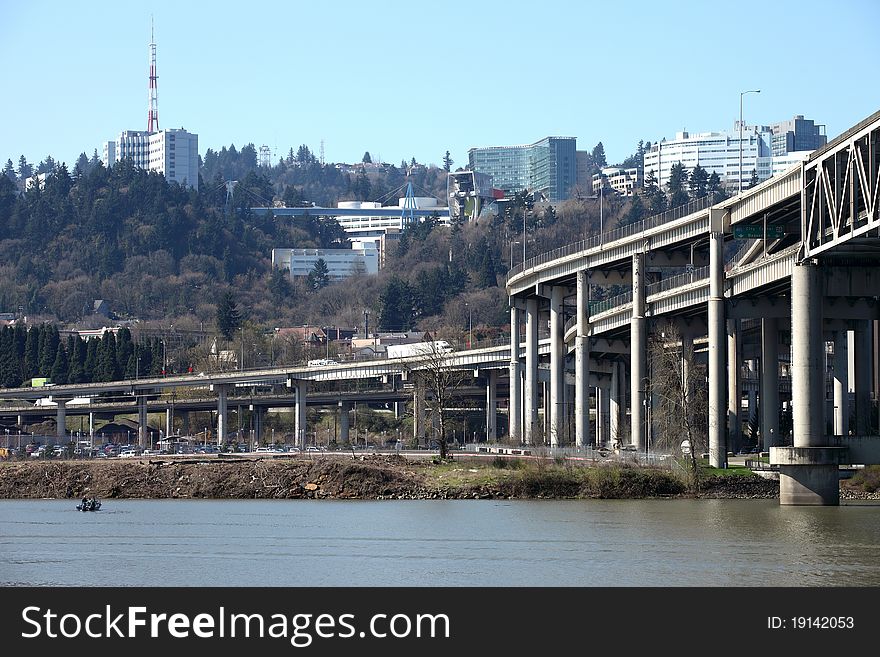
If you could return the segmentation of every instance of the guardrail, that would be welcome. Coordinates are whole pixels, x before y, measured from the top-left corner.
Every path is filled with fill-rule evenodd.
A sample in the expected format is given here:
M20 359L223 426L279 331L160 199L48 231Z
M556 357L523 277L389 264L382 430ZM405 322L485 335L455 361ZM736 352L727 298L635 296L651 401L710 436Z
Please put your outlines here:
M632 224L601 233L590 238L573 243L532 257L510 269L508 273L507 280L526 270L541 264L567 256L598 247L606 242L613 242L640 233L700 211L712 206L714 201L713 197L709 195Z

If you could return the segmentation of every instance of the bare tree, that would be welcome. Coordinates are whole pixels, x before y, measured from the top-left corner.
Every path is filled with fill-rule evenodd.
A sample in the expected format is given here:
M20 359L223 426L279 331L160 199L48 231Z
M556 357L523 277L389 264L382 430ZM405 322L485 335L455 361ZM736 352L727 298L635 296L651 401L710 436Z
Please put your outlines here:
M452 356L446 341L439 340L425 343L417 349L409 368L422 382L430 396L435 407L434 411L438 420L438 434L437 438L440 459L446 459L448 455L447 431L449 420L447 409L451 400L455 398L458 390L469 377L470 371L455 369L452 364Z
M695 485L698 485L697 453L705 450L707 443L708 392L706 382L706 366L696 362L692 340L685 339L678 327L673 322L667 322L652 334L650 349L651 386L650 393L653 400L651 417L655 432L655 446L678 450L682 441L687 440L690 447L690 463Z

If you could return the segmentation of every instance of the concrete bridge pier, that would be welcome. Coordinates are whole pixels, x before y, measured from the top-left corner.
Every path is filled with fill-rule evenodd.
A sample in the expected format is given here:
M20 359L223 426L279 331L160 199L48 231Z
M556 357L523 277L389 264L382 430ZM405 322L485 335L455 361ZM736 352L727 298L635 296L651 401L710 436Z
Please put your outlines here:
M746 361L746 367L748 371L748 378L750 382L749 388L747 392L747 424L752 438L757 438L759 449L762 445L762 435L759 428L758 421L758 390L755 385L758 374L758 364L755 359L750 359Z
M68 398L60 398L53 396L52 399L57 405L56 414L56 436L59 444L64 444L67 442L66 421L66 404L71 400Z
M490 369L487 373L486 396L486 438L487 442L497 442L497 386L498 372Z
M647 325L645 313L645 286L644 253L635 253L632 260L632 303L630 365L630 377L631 405L630 412L631 424L630 428L631 442L639 452L644 452L645 448L647 364Z
M761 427L760 433L764 451L781 444L781 437L779 433L779 356L778 352L779 338L778 320L774 318L763 318L761 322L761 357L760 361Z
M855 430L857 435L864 436L871 433L871 409L872 329L870 325L870 320L856 320L853 332L854 352L854 387L855 415L856 425Z
M180 418L181 426L181 435L190 435L191 428L190 427L190 415L188 411L178 411L178 417Z
M770 449L771 464L779 465L780 479L780 505L839 505L839 481L838 466L841 454L846 448L827 446L824 412L825 390L824 368L825 360L822 312L823 306L823 292L821 271L817 265L807 262L794 265L791 278L792 372L793 421L794 446L790 447L774 447Z
M258 445L262 444L262 439L264 419L266 411L267 410L263 407L252 405L251 404L250 409L252 413L253 425L253 439L255 444Z
M710 274L710 287L708 303L708 357L709 451L710 465L717 468L727 468L727 396L726 392L727 376L727 340L724 292L724 267L723 254L724 210L710 208L709 213L710 233L709 240Z
M340 401L338 404L339 418L338 422L339 432L338 441L341 443L350 443L350 426L349 415L351 404L348 402L344 402Z
M731 451L737 451L742 445L742 435L740 418L742 393L741 360L742 347L740 333L740 322L736 319L727 319L728 397L728 427L730 446Z
M227 400L228 390L228 384L212 384L211 389L217 392L218 397L217 406L217 433L218 447L222 448L226 445L228 436L228 404Z
M563 300L564 288L560 286L555 286L551 288L550 309L550 371L549 394L549 421L548 425L549 438L551 447L559 447L563 435L563 428L565 419L564 390L564 380L565 370Z
M165 414L165 437L169 436L173 434L173 428L174 416L172 408L170 407L166 407Z
M149 437L148 419L147 408L147 397L144 392L137 397L138 421L138 443L139 447L144 448L148 447Z
M608 443L609 439L609 422L611 389L609 384L609 387L596 387L596 418L595 447L599 448Z
M576 287L576 312L575 363L574 410L575 442L577 449L585 449L590 442L589 409L590 357L589 344L589 280L587 271L582 270L577 272Z
M519 356L520 342L520 311L512 304L510 309L511 331L511 340L509 374L508 433L510 441L514 444L523 442L522 410L523 406L522 387L522 369Z
M524 410L523 431L525 444L532 444L537 424L538 410L538 299L527 299L525 312L526 316L524 394L523 406Z
M849 395L848 364L849 360L848 345L848 330L836 330L834 334L833 397L833 433L837 436L846 436L849 432Z
M296 392L294 420L295 428L295 442L301 449L305 450L306 436L306 415L307 399L308 381L304 380L295 380Z
M611 383L608 396L609 402L609 438L612 444L617 443L621 440L623 431L623 422L622 413L624 401L621 392L623 388L621 372L622 367L622 363L618 361L612 361L611 378Z

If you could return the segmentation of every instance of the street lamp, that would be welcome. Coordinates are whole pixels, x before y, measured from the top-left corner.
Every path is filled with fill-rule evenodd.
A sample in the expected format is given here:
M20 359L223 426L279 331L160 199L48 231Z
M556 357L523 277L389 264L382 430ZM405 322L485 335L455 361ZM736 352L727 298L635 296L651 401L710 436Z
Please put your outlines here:
M469 319L468 346L469 350L472 346L472 310L468 302L464 302L468 311Z
M739 133L739 193L742 193L742 170L743 148L742 142L743 138L743 95L750 93L760 93L760 90L750 90L746 91L740 92L740 110Z

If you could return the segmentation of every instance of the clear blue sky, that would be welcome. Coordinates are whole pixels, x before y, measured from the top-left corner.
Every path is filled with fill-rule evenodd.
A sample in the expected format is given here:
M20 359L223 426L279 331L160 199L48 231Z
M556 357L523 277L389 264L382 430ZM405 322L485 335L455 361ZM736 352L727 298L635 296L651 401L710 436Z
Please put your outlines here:
M78 2L0 0L0 90L0 165L23 154L34 165L49 155L71 166L80 152L90 153L124 129L146 129L148 102L148 49L151 14L156 25L160 127L182 127L199 135L199 153L226 145L265 144L273 148L273 160L304 143L318 154L322 138L327 162L359 162L364 152L396 164L402 159L439 164L448 149L457 167L466 164L468 147L530 143L548 135L575 136L582 151L602 140L610 163L632 154L638 141L674 137L675 131L731 130L739 115L740 91L761 89L744 100L746 122L768 124L800 114L824 124L830 138L879 109L880 0L739 0L735 2L543 0L539 2L460 0L420 1L224 1L204 2L123 0Z

